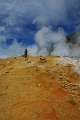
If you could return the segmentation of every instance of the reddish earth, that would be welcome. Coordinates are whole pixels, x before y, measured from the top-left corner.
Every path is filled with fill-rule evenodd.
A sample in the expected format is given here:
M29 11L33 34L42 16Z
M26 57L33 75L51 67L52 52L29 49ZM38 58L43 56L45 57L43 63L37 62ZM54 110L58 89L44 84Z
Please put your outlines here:
M62 64L57 63L56 58L58 57L54 56L45 56L46 60L45 62L40 62L40 57L33 57L29 56L28 61L25 61L24 58L19 56L20 57L13 57L4 59L0 59L0 120L80 120L80 88L74 89L73 90L71 86L77 84L80 80L80 75L77 73L72 71L70 66L69 65L65 66L61 65Z

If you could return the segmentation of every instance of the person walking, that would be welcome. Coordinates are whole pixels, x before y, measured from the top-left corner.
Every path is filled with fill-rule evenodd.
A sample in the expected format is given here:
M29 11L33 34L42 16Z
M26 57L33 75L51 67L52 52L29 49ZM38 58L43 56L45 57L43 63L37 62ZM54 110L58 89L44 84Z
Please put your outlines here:
M28 60L28 50L26 48L24 52L25 61Z

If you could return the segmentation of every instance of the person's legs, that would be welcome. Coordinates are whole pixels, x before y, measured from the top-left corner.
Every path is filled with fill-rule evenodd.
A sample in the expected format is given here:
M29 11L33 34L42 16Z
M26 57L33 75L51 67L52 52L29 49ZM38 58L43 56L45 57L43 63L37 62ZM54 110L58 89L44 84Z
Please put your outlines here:
M25 60L28 60L28 56L26 54L25 56Z

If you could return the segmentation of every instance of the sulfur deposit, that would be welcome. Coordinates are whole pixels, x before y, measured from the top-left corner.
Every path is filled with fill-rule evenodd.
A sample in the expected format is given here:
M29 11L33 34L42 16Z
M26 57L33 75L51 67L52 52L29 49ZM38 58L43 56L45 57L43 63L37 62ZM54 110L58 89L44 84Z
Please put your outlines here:
M0 59L0 120L80 120L80 70L80 61L77 61L70 58L59 57L55 56L48 56L42 57L40 60L40 56L33 56L35 57L30 56L28 57L28 61L25 61L23 57L19 56L17 57L12 57L4 59Z

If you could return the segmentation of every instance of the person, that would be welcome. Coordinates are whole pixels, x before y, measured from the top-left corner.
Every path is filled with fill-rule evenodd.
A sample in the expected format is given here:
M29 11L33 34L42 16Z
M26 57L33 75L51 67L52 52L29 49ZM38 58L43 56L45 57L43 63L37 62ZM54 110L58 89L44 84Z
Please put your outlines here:
M28 54L27 56L28 51L29 50L25 49L24 54L25 60L28 60Z

